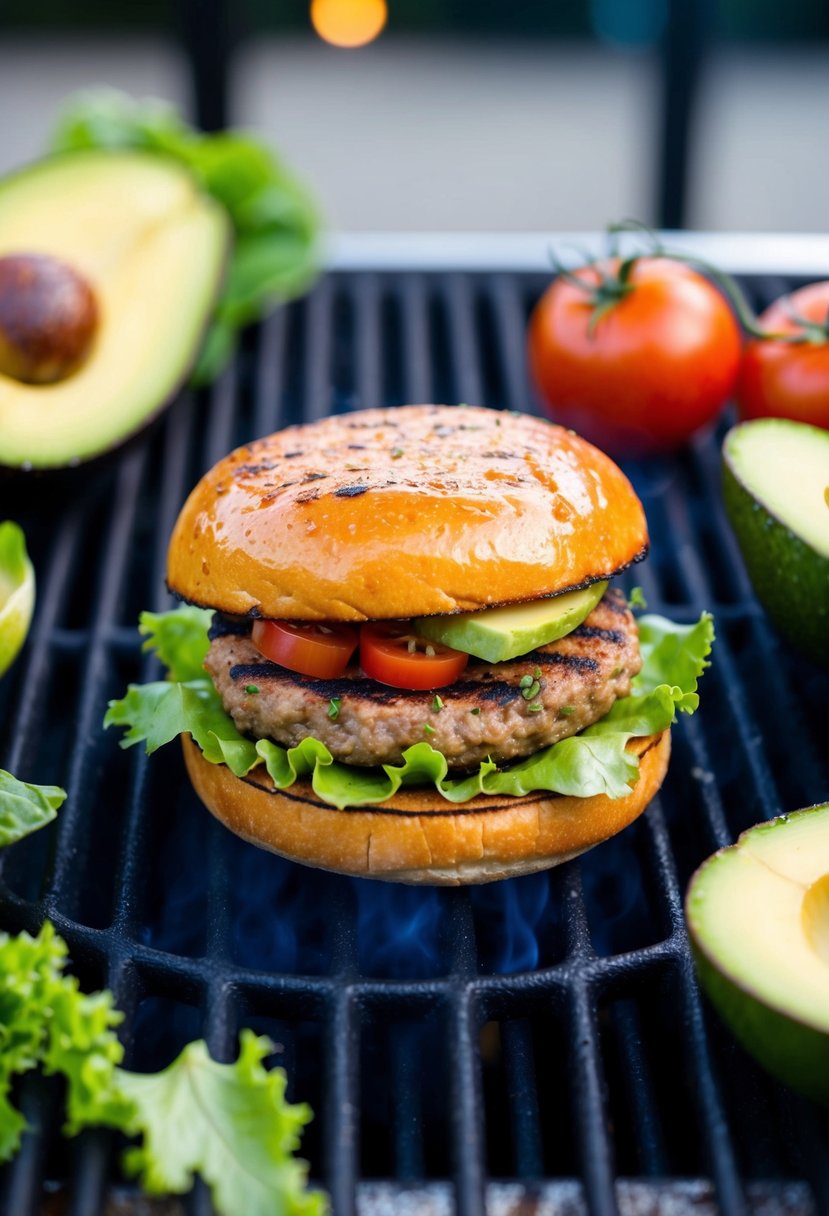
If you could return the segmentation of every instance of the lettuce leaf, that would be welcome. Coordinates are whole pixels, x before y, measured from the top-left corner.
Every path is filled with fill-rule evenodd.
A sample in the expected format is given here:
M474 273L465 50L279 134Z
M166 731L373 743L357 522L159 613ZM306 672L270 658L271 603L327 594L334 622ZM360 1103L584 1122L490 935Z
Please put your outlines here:
M261 1062L274 1051L272 1042L247 1030L241 1034L239 1059L233 1064L218 1064L210 1058L205 1041L191 1042L168 1068L156 1074L144 1075L120 1071L119 1083L124 1094L132 1100L136 1112L127 1131L143 1134L143 1146L127 1150L124 1166L129 1174L138 1176L148 1194L183 1194L192 1188L195 1173L199 1173L211 1188L214 1203L219 1213L243 1213L247 1216L321 1216L328 1209L324 1194L306 1190L306 1165L295 1157L303 1126L313 1117L307 1104L290 1105L285 1099L286 1075L280 1068L268 1072Z
M66 792L59 787L30 784L20 781L7 771L0 769L0 848L13 843L55 819L58 809L66 798Z
M261 763L280 790L307 778L320 799L340 809L383 802L405 786L432 785L450 803L463 803L480 794L520 795L538 790L585 797L603 793L612 798L625 797L638 778L638 759L625 749L630 739L658 733L671 725L678 712L692 713L698 706L697 681L707 666L714 635L713 618L705 612L696 624L682 627L654 614L639 621L643 667L632 685L631 695L617 701L606 716L576 736L568 738L503 769L487 758L476 773L462 778L449 778L446 757L423 741L404 751L402 764L366 769L338 763L321 741L309 737L293 748L285 748L269 740L250 741L237 731L209 677L130 686L124 698L111 702L103 724L127 727L121 747L143 743L149 754L181 733L189 733L211 763L227 763L236 776L244 776ZM207 640L207 620L193 616L193 609L182 608L152 618L142 617L142 628L174 677L176 673L193 675L192 659ZM183 658L171 642L180 634L190 658Z
M17 1148L26 1121L11 1103L10 1094L14 1077L37 1067L66 1077L67 1131L71 1135L90 1123L122 1127L133 1106L118 1089L115 1070L124 1052L113 1030L123 1018L113 1007L111 993L82 994L76 979L63 973L68 949L47 921L36 938L24 932L15 937L0 933L0 1162L8 1159Z
M124 1053L115 1031L123 1016L114 1008L111 991L82 994L76 978L65 974L68 948L47 920L37 936L0 934L0 1163L9 1159L17 1149L27 1122L10 1100L14 1078L37 1068L66 1078L66 1135L74 1135L87 1126L110 1126L143 1141L125 1154L124 1165L152 1193L183 1193L192 1187L195 1172L201 1175L211 1188L219 1216L269 1216L276 1211L291 1216L322 1216L327 1207L325 1195L306 1190L306 1165L294 1157L303 1126L312 1118L309 1106L286 1103L286 1076L280 1068L267 1072L262 1061L273 1052L273 1044L249 1031L242 1032L239 1058L233 1065L213 1062L203 1041L192 1042L168 1068L156 1074L135 1074L119 1067Z

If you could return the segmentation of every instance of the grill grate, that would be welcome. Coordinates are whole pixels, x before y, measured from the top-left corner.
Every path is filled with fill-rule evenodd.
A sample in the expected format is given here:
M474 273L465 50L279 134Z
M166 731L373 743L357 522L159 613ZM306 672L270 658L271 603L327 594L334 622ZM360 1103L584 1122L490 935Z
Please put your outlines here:
M621 1211L718 1210L727 1214L829 1211L829 1136L819 1115L769 1080L735 1047L700 1002L685 940L681 896L691 872L707 854L759 819L825 798L829 782L819 732L826 682L779 646L755 604L719 505L716 441L705 437L679 458L628 467L650 517L652 555L635 573L653 609L687 621L709 606L717 617L719 637L699 716L678 725L669 780L646 815L620 837L557 871L471 891L414 892L307 871L243 845L208 818L195 799L174 748L147 760L98 730L105 703L132 679L153 677L155 660L141 655L134 626L140 608L168 606L163 577L166 539L185 494L203 470L235 445L286 424L360 406L436 399L532 410L523 356L524 321L544 282L535 274L338 273L248 334L240 357L207 395L185 394L157 429L104 469L28 506L23 516L39 577L37 617L25 656L0 686L0 752L5 767L28 779L64 784L70 795L56 823L0 857L0 925L34 930L46 914L68 940L83 983L111 986L126 1017L123 1034L131 1067L161 1067L187 1039L203 1034L217 1059L231 1059L240 1025L253 1025L281 1044L291 1098L310 1100L317 1114L302 1147L338 1216L389 1209L482 1214L570 1209L605 1216ZM0 1184L0 1212L23 1216L42 1211L45 1182L58 1188L70 1216L125 1210L111 1185L118 1145L109 1134L89 1133L70 1148L61 1140L54 1087L28 1080L21 1101L35 1129ZM742 283L758 306L792 283L757 277ZM0 516L21 518L20 501L5 487ZM208 1196L199 1188L180 1210L209 1212Z

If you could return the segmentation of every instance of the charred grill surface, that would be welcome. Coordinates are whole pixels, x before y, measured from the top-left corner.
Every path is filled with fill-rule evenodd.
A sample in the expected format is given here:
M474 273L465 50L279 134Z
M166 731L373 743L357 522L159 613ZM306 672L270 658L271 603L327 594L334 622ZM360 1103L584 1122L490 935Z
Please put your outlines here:
M620 591L610 590L582 625L566 637L514 660L492 665L472 658L461 680L437 692L409 691L392 688L365 677L356 665L337 680L318 680L301 676L262 659L249 637L229 634L214 638L205 664L239 730L292 747L310 735L322 741L337 759L359 766L400 762L404 749L425 740L445 755L454 770L474 767L488 756L504 762L526 756L585 728L607 713L617 698L626 695L641 664L636 625ZM520 685L527 675L534 681L528 688ZM330 716L333 699L337 701L335 718Z

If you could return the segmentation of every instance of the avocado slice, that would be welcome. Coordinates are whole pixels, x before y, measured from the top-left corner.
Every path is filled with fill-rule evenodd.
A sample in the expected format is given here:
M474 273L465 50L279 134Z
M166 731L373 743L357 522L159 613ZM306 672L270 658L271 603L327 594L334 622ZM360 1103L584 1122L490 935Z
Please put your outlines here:
M585 619L601 599L608 585L606 581L548 598L473 612L421 618L414 622L415 631L420 635L489 662L501 662L528 653L571 632Z
M723 490L725 505L756 593L780 631L797 648L820 663L829 665L829 431L806 424L783 419L765 418L739 424L726 435L723 450Z
M27 384L0 373L0 466L41 469L77 464L107 451L144 427L174 395L195 359L220 286L229 240L229 222L223 208L199 190L198 184L184 167L163 157L136 151L83 151L44 160L0 182L0 258L14 253L57 257L76 269L93 287L100 315L92 348L82 367L69 377L52 384Z
M33 613L35 598L35 579L33 567L27 553L24 535L20 527L11 521L5 521L0 524L0 677L4 674L16 657L26 638Z
M712 855L694 875L686 898L686 915L701 984L732 1032L767 1070L803 1094L829 1105L829 804L822 804L759 825L742 834L737 844Z

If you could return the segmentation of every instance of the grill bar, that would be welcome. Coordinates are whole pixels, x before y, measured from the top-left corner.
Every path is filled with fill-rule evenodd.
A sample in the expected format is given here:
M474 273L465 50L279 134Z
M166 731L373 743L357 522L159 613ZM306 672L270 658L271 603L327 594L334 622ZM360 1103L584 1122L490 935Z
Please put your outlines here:
M238 844L199 810L174 750L148 760L97 729L107 701L130 679L155 678L158 665L140 652L132 622L140 607L162 609L170 602L163 581L167 538L177 511L198 475L229 449L277 426L387 401L450 399L534 410L524 355L524 321L545 280L535 274L351 271L328 276L307 300L275 314L245 338L238 360L208 393L186 392L158 428L84 483L56 520L24 519L39 573L38 611L27 652L13 671L0 729L3 763L28 779L65 783L71 795L55 826L0 856L0 926L35 929L46 912L69 942L86 984L108 983L126 1015L123 1032L129 1067L157 1067L199 1033L218 1059L233 1059L240 1026L253 1025L281 1044L292 1100L309 1100L317 1111L303 1150L339 1214L369 1213L392 1196L406 1196L422 1210L493 1216L510 1211L502 1181L522 1179L541 1202L568 1203L575 1212L626 1216L637 1202L671 1202L678 1213L709 1210L713 1183L719 1212L812 1215L811 1196L827 1207L827 1125L733 1050L705 1012L690 968L681 894L695 865L753 821L825 797L829 763L817 733L826 692L813 671L783 651L753 599L719 503L717 439L701 436L684 457L629 467L648 513L654 540L651 561L633 573L653 608L686 622L710 606L720 634L699 717L677 724L672 774L643 821L576 864L514 884L513 914L532 905L530 883L542 883L533 955L521 956L506 908L467 891L419 892L414 903L389 894L365 931L366 886L307 872ZM66 1156L57 1152L59 1117L54 1086L28 1080L20 1097L36 1129L1 1180L0 1211L37 1213L45 1178L65 1179L70 1216L99 1212L110 1194L115 1148L108 1134L86 1134ZM791 283L766 276L745 282L757 305ZM207 1214L210 1197L199 1187L185 1210ZM375 959L371 947L385 930L391 947ZM152 1020L148 1010L160 1000L171 1016ZM786 754L776 741L786 721ZM9 498L3 516L21 514ZM245 899L256 915L240 919Z

